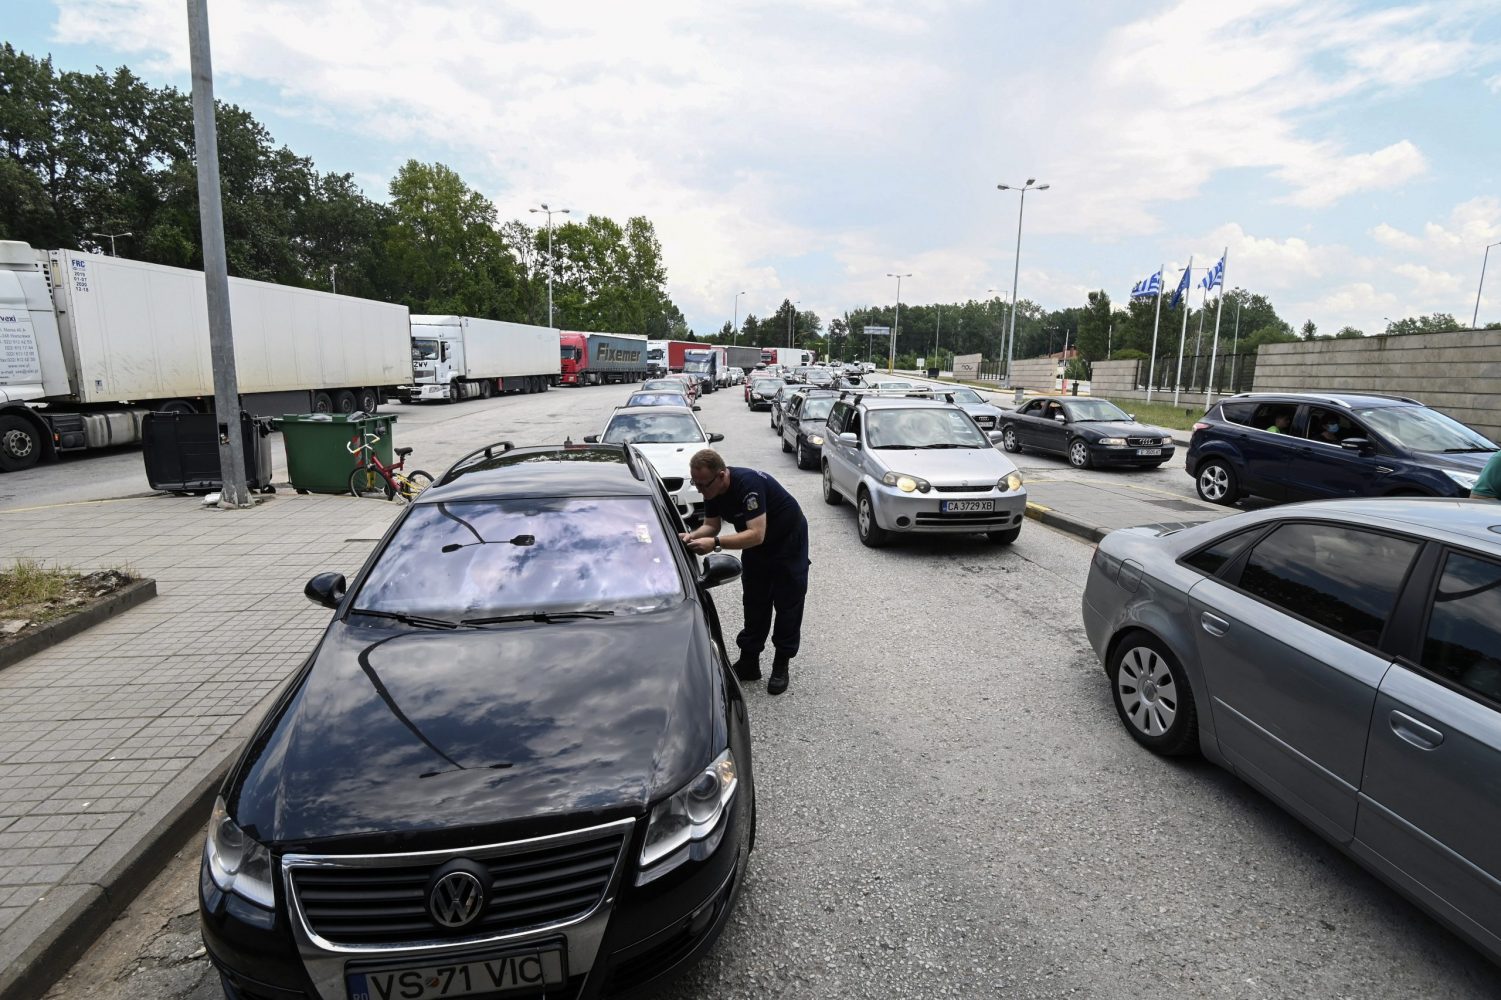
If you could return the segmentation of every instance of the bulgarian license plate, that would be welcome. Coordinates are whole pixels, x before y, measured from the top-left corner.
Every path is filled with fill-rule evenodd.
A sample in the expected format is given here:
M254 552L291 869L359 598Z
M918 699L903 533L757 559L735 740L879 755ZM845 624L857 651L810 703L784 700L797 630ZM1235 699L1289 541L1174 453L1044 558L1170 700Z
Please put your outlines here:
M994 500L953 500L941 502L941 513L983 513L994 512Z
M1141 448L1136 451L1139 456L1159 456L1163 453L1161 448Z
M516 992L538 992L548 988L562 986L566 980L561 949L515 953L492 959L412 968L348 973L347 984L350 1000L421 1000Z

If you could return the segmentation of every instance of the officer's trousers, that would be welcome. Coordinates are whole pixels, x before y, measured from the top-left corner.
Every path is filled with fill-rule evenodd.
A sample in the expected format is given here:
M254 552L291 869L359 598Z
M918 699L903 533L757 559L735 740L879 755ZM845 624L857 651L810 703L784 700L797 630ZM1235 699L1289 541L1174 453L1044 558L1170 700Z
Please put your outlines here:
M769 633L776 654L791 658L796 656L800 643L800 632L807 590L809 562L805 534L804 543L793 555L767 558L755 549L746 550L742 559L744 627L735 640L743 653L754 656L762 653Z

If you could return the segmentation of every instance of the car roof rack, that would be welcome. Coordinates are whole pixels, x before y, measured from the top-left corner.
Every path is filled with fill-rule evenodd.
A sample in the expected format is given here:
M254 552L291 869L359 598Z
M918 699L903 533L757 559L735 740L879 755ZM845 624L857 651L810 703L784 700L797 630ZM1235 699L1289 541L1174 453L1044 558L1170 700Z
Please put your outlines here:
M445 485L453 480L455 476L462 468L481 460L488 460L495 456L497 449L503 454L515 448L514 444L509 441L498 441L475 450L465 455L451 465L439 479L438 485Z
M1248 399L1283 396L1294 396L1351 409L1351 404L1346 400L1327 393L1299 391L1294 390L1286 392L1250 391L1222 397L1221 401L1228 399ZM1419 405L1425 405L1420 400L1397 394L1358 390L1352 390L1344 395L1386 399Z

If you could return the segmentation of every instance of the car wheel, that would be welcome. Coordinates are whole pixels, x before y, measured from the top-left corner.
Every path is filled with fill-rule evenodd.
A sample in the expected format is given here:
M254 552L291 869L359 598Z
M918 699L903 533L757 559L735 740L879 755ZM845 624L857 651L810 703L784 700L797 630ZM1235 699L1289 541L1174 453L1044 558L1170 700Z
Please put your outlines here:
M1208 502L1221 505L1231 505L1238 499L1239 493L1234 472L1225 462L1217 460L1213 460L1203 464L1199 469L1195 481L1197 492L1200 498Z
M857 529L861 542L868 547L877 548L885 546L890 541L890 533L879 526L875 519L873 503L868 492L862 489L857 498Z
M1166 756L1178 756L1196 752L1198 745L1196 705L1183 668L1161 642L1144 632L1134 632L1119 643L1111 659L1108 672L1114 704L1123 723L1136 741L1155 753Z
M1008 424L1003 430L1003 439L1002 441L1004 450L1011 453L1021 453L1022 449L1015 428Z
M833 485L831 471L826 461L822 467L822 493L824 502L831 506L839 506L843 501L843 497Z
M1070 464L1079 469L1087 469L1093 466L1087 442L1080 438L1076 438L1070 442L1068 456Z
M783 453L789 453L793 451L792 447L786 440L784 435L780 439L781 449Z
M796 446L796 464L799 469L809 469L813 467L813 463L809 460L808 449L800 438Z

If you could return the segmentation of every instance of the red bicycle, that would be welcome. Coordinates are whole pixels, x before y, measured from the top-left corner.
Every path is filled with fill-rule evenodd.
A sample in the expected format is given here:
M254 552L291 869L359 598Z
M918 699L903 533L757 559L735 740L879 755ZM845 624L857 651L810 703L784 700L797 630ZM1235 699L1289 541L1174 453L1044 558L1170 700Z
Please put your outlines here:
M379 498L409 502L433 483L433 476L421 470L403 473L406 458L413 450L410 446L393 449L398 461L389 466L382 463L374 447L381 437L366 431L358 442L353 441L345 447L352 454L360 456L360 463L350 472L349 493L356 497Z

